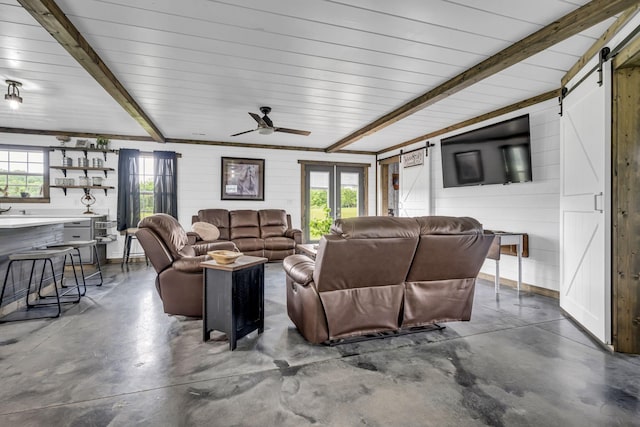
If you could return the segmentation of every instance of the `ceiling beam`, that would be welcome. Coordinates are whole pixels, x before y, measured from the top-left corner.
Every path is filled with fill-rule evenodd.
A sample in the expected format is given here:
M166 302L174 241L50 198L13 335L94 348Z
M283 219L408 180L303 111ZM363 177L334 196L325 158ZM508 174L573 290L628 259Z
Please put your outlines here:
M444 99L484 79L524 60L612 16L640 3L640 0L594 0L537 31L433 89L419 96L379 118L326 148L326 152L333 152L341 149L368 135L372 134L426 107Z
M561 83L563 87L567 85L570 80L585 66L587 62L597 55L598 53L620 30L638 11L640 7L640 4L636 4L621 14L618 18L602 35L568 71L561 79Z
M455 124L433 132L428 133L377 152L376 155L383 154L392 151L444 134L478 123L497 117L555 98L559 98L561 94L561 89L559 88L519 102L510 105L479 116Z
M629 43L618 52L613 61L613 65L615 69L621 68L636 67L640 66L640 36L638 36Z
M110 70L91 46L53 0L17 0L34 18L37 22L51 34L82 66L150 135L156 142L165 142L165 138L157 127Z

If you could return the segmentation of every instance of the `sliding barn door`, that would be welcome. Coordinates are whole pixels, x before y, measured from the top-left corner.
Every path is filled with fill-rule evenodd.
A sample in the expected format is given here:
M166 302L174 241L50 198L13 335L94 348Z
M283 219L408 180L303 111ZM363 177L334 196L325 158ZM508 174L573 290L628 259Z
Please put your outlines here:
M407 167L401 156L401 160L399 166L399 175L400 179L399 188L399 216L407 217L426 216L431 214L431 197L430 166L430 158L427 156L426 149L423 149L423 163L418 165Z
M611 90L610 66L607 62L602 86L598 84L598 72L594 73L564 99L561 123L561 166L560 189L561 232L560 243L560 306L573 318L602 343L611 343L610 222L610 160L611 130L610 126Z

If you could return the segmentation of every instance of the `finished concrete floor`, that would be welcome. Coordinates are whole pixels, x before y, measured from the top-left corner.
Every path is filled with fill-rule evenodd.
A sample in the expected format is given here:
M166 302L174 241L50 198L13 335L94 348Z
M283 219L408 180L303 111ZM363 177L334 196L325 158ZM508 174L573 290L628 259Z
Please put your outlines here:
M449 322L443 330L330 347L307 344L286 316L285 280L280 263L266 265L265 332L259 336L255 331L238 342L238 349L230 353L227 340L202 341L201 321L164 314L154 286L155 271L141 262L121 269L119 265L106 266L107 283L101 288L90 288L87 296L57 319L0 324L0 426L364 426L640 426L640 357L612 354L598 346L561 314L556 300L524 293L519 299L513 290L504 289L497 300L490 283L478 281L471 322Z

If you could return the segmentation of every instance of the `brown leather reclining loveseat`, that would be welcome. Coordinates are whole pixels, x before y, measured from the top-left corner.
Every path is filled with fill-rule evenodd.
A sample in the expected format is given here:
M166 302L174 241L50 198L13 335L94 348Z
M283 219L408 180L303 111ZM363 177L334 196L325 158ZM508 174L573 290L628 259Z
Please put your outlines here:
M315 262L302 254L287 257L283 263L287 278L287 308L289 317L307 340L316 343L387 331L400 331L437 322L470 320L476 277L493 240L493 235L484 233L481 225L475 219L431 216L414 218L366 217L336 220L330 234L321 238Z
M252 256L265 257L271 261L284 259L286 256L294 254L296 244L301 244L301 230L291 228L291 217L282 209L246 210L204 209L198 211L197 215L192 216L192 223L203 222L215 225L220 233L219 240L231 240L243 254Z
M225 241L192 245L188 243L188 235L176 219L166 214L156 214L140 220L136 236L157 273L156 282L156 287L163 303L164 311L169 314L173 314L197 317L202 316L203 298L203 269L199 263L212 259L207 255L207 251L220 250L237 250L232 242Z

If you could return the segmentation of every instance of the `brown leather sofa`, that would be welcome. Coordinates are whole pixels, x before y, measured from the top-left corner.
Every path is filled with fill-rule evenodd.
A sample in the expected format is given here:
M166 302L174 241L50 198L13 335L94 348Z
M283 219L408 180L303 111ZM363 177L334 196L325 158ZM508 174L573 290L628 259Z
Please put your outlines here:
M230 240L237 246L238 250L246 255L265 257L271 261L280 260L295 253L295 245L301 243L302 233L299 229L292 229L290 216L283 210L275 209L249 210L205 209L198 211L197 215L192 216L192 223L199 222L206 222L214 225L219 229L220 235L219 240Z
M476 277L493 240L493 235L484 233L481 225L475 219L431 216L414 218L366 217L336 220L330 234L321 238L315 261L303 255L288 256L283 262L286 278L288 315L304 337L313 344L356 336L391 331L400 331L437 322L470 320Z
M156 282L156 287L163 303L164 311L169 314L173 314L196 317L202 317L203 295L203 269L199 263L211 259L206 253L210 250L237 250L232 242L217 242L192 245L188 243L187 234L177 220L168 214L155 214L141 220L138 225L138 230L135 234L157 273Z

